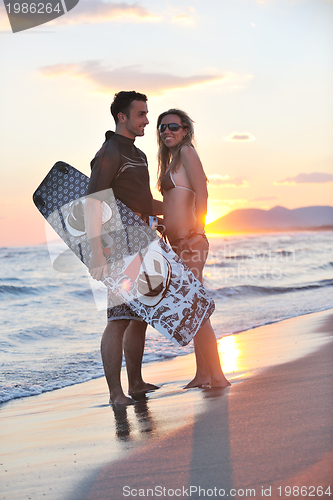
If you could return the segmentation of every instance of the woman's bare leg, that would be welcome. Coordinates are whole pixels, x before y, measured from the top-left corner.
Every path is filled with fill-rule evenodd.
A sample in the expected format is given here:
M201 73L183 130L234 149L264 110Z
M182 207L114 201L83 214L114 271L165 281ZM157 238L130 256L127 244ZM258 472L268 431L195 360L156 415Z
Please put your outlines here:
M185 388L197 387L210 384L213 387L226 387L230 384L225 377L221 368L216 339L214 331L209 320L207 320L194 337L194 343L196 362L196 374L193 380L190 381ZM184 262L191 270L196 277L202 284L203 280L202 272L208 253L208 243L204 238L200 243L196 245L192 252L186 251L177 252Z
M196 364L196 376L183 388L185 389L197 387L210 386L211 382L211 377L209 369L203 356L196 342L194 340L194 345Z
M210 320L207 320L194 337L194 344L200 351L208 367L210 375L210 383L211 387L226 387L230 385L223 373L220 362L215 334L210 322Z

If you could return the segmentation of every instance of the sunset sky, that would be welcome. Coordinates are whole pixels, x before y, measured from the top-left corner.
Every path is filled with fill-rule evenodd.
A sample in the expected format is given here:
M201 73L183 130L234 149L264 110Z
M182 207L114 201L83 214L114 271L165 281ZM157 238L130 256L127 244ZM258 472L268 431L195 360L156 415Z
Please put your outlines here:
M312 205L333 205L333 2L329 0L214 0L170 1L142 0L133 3L92 0L80 0L79 4L67 14L50 23L19 33L12 34L3 2L0 3L0 61L1 157L0 246L37 244L45 241L45 231L42 217L32 203L32 193L56 161L63 160L89 175L91 160L103 142L105 131L115 127L109 109L114 93L120 90L136 90L148 94L149 122L144 138L137 138L136 145L148 155L153 195L160 197L156 191L156 119L161 112L172 107L183 108L194 119L198 150L209 180L209 222L236 208L271 208L277 205L293 208Z

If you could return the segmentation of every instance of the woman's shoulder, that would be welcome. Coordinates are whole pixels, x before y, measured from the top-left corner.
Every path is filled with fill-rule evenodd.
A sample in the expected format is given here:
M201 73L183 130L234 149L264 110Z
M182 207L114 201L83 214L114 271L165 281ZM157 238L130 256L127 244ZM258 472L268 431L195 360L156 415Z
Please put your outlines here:
M194 159L198 159L199 157L194 147L189 145L184 145L181 147L180 154L181 161L183 164L184 160L190 161Z

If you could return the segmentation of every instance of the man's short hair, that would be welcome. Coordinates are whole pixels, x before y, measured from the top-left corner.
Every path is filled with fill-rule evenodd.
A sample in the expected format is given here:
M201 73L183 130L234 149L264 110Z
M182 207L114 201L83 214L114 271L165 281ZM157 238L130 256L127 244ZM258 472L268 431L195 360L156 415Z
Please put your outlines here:
M147 97L145 94L139 93L135 91L120 91L114 95L114 99L110 107L111 113L114 119L116 124L117 124L119 120L118 117L118 113L124 113L129 119L130 113L130 108L133 101L136 100L140 101L147 102Z

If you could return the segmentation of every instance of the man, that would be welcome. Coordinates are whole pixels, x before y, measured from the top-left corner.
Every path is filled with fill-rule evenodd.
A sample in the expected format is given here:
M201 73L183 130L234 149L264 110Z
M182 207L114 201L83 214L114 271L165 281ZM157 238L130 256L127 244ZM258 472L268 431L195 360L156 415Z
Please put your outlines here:
M127 92L123 91L116 94L110 110L115 122L116 126L115 133L108 131L106 135L106 140L91 163L92 172L87 193L95 196L87 198L85 209L85 219L87 234L92 250L92 255L89 266L91 276L98 280L107 275L107 263L102 248L100 235L102 226L101 203L101 197L97 194L112 187L115 197L119 199L133 211L142 217L152 214L162 214L162 202L153 200L149 184L149 175L147 161L145 154L134 146L134 141L137 136L143 136L145 127L149 122L147 118L148 109L146 96L135 91ZM129 394L142 393L158 388L143 381L141 373L141 367L147 324L132 311L126 304L116 305L112 302L112 294L108 292L108 322L101 341L101 353L105 374L110 392L110 403L117 404L131 404L135 402L132 398L125 396L121 384L120 376L122 361L123 345L129 383Z

